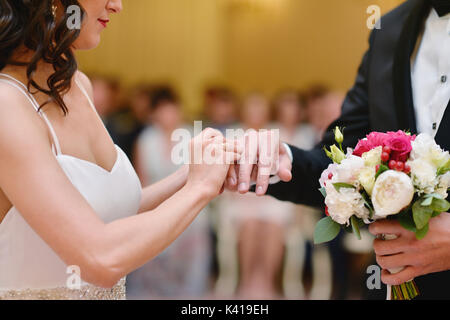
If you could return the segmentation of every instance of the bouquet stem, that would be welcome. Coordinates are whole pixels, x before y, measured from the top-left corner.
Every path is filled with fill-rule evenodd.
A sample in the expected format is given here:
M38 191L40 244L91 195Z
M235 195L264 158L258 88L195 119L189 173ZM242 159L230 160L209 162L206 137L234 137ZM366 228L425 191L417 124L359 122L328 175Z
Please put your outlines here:
M418 288L415 282L413 280L408 282L407 282L400 285L390 286L388 286L388 300L411 300L418 296L420 293Z

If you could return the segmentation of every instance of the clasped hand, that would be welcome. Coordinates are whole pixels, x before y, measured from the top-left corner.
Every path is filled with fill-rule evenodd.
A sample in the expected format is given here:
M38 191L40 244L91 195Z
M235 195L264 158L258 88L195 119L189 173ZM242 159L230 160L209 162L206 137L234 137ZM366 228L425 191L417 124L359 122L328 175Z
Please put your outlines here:
M292 178L291 170L292 166L291 161L286 149L280 142L278 134L275 130L265 130L258 132L250 129L242 138L227 140L219 130L208 128L190 142L190 163L187 184L200 184L209 189L212 197L216 196L226 188L231 191L238 191L243 194L248 192L252 183L256 183L256 194L261 196L266 193L271 175L277 175L282 181L289 182Z
M377 262L382 269L382 280L385 284L392 285L399 285L420 276L427 274L444 271L450 269L450 213L442 213L441 215L430 220L429 232L425 238L417 240L414 233L407 230L402 227L399 222L391 220L384 220L376 222L370 225L369 230L375 236L383 234L393 234L398 237L394 240L388 240L374 239L374 247ZM398 273L392 274L387 270L397 268L405 268Z

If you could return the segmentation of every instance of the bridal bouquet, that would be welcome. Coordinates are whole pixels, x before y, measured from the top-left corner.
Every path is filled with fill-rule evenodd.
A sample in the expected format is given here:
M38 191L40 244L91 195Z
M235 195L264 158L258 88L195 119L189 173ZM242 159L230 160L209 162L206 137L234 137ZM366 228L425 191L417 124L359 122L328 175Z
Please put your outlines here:
M352 232L360 239L360 227L380 219L396 219L405 228L415 233L417 239L422 239L428 232L429 220L450 209L450 204L447 200L450 181L450 152L443 151L429 135L423 134L416 136L403 131L383 133L379 132L372 132L364 139L359 141L355 149L342 150L343 132L337 127L335 133L336 144L325 150L326 154L333 162L322 174L320 179L321 191L325 198L326 212L327 217L318 222L315 229L314 240L316 244L330 241L338 235L341 229ZM389 288L388 296L395 300L411 299L418 295L418 290L414 282L410 282ZM385 239L394 239L394 235L385 235ZM391 274L402 270L390 270Z

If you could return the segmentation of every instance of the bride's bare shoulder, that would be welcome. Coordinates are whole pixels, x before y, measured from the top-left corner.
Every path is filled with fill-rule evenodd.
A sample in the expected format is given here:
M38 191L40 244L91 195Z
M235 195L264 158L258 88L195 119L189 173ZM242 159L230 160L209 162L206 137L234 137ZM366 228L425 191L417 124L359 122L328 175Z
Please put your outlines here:
M4 148L6 144L20 143L21 137L25 135L29 138L37 139L42 138L45 142L47 137L45 125L40 119L33 105L26 95L17 88L7 83L0 81L0 143ZM24 138L23 143L27 142Z
M75 75L80 82L83 87L84 87L91 98L93 98L93 89L92 84L90 80L87 75L82 72L78 70Z

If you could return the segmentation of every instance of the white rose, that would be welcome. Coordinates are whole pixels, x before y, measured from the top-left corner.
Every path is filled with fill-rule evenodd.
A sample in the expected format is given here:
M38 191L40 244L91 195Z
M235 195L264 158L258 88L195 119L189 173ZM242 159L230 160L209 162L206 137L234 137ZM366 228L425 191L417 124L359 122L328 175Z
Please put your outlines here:
M410 178L406 173L390 170L389 170L380 175L376 180L372 195L372 201L375 212L375 219L380 219L385 218L390 215L394 215L399 213L410 204L414 196L414 187Z
M340 188L339 193L336 189L330 182L326 187L327 196L325 200L325 203L328 208L328 212L333 220L340 224L345 224L349 225L349 220L351 216L355 215L360 218L364 219L368 219L370 213L368 209L364 206L364 200L361 195L356 189L350 188Z
M425 159L421 158L418 158L414 160L406 162L411 168L411 177L414 185L419 191L419 193L426 193L428 194L433 193L438 183L437 174L437 168L431 163Z
M361 155L364 161L366 166L375 168L377 165L381 164L381 156L383 151L381 146L378 147L373 149Z
M371 167L364 167L360 172L359 177L359 181L360 183L370 197L372 194L373 188L375 184L375 180L376 172L375 168Z

